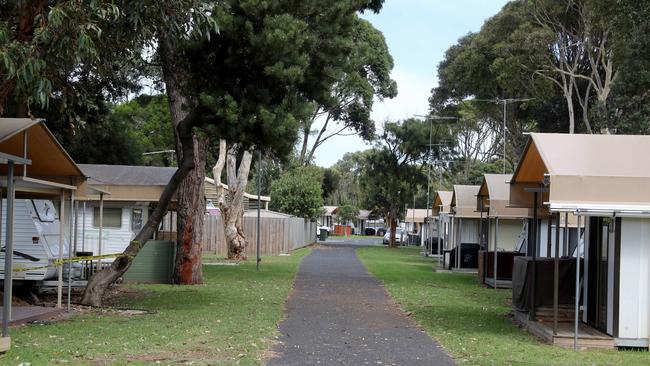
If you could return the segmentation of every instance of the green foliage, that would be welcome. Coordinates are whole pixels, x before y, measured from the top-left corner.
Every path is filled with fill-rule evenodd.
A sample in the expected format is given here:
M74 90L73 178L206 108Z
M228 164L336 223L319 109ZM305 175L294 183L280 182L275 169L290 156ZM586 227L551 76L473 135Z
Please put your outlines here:
M271 186L271 195L272 199L270 205L271 209L292 215L308 219L315 220L320 216L323 205L322 190L322 183L323 177L321 172L317 169L309 167L299 167L283 173L280 178L274 181Z
M340 187L341 177L337 170L330 168L325 168L323 172L323 182L322 186L323 194L323 199L326 200Z
M356 206L349 204L345 204L340 206L339 206L336 212L336 219L338 223L346 225L357 218L359 215L359 210Z
M149 58L148 50L155 45L161 28L168 34L180 38L205 36L209 30L216 30L216 24L210 15L209 8L213 3L202 0L169 0L163 4L156 0L129 1L125 0L74 1L68 0L47 1L43 0L27 0L22 1L5 1L0 3L0 114L12 116L25 116L31 111L33 115L51 120L49 113L55 112L60 121L54 122L70 124L72 129L80 128L86 121L86 114L102 108L101 103L109 103L138 91L139 78L151 76L155 79L157 75L156 65L143 60L143 56Z
M389 52L384 36L380 31L373 27L371 23L362 19L356 19L351 32L351 41L353 45L350 54L345 56L345 63L341 64L336 72L340 75L331 92L327 95L325 100L316 101L319 105L319 110L328 113L331 119L339 124L355 131L364 139L369 140L373 137L375 131L374 122L370 117L374 99L394 98L397 94L397 83L389 77L393 67L393 59ZM332 65L336 65L337 61L333 58Z
M332 174L336 175L338 182L337 186L332 190L330 194L326 196L326 204L331 205L338 206L345 203L350 203L360 208L365 202L364 192L360 186L360 178L363 171L363 167L365 163L365 157L369 154L369 150L364 151L347 153L331 168Z
M331 61L339 59L350 47L346 43L357 11L364 9L369 5L367 1L340 2L335 0L290 2L278 0L267 1L253 0L228 0L214 10L213 15L220 27L219 32L212 32L208 38L189 44L185 51L193 80L186 85L198 98L202 124L209 134L224 138L228 141L241 143L246 147L256 147L281 157L290 154L297 139L298 121L307 118L311 108L311 101L328 93L336 79L329 71L338 66ZM371 3L372 10L382 2Z
M263 158L263 164L262 162L260 189L261 195L270 195L272 183L279 178L282 173L284 164L289 164L276 159ZM254 159L251 168L251 177L248 182L246 192L253 194L257 194L258 166L259 162L257 159L257 155L254 155Z
M174 149L174 138L169 109L168 100L166 95L148 95L144 94L137 97L132 101L115 106L112 110L109 118L117 124L125 125L129 125L129 130L133 131L133 139L131 143L135 144L144 152L148 152ZM171 154L158 154L144 157L144 161L149 165L162 166L174 166L174 162Z

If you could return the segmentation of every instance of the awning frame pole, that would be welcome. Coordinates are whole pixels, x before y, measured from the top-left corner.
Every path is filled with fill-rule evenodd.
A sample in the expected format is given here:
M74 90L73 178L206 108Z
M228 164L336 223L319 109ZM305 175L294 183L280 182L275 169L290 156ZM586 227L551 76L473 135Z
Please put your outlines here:
M57 267L58 271L57 296L57 308L62 308L62 301L63 279L63 259L64 237L65 201L65 191L61 189L60 196L60 201L59 224L59 228L58 263Z
M461 265L462 245L462 228L463 224L462 222L462 218L459 218L459 222L457 236L456 240L457 242L457 247L456 260L457 270L461 270Z
M86 219L86 212L87 214L86 203L88 201L83 201L83 205L82 224L82 236L81 240L82 244L82 251L86 251L85 243L85 239Z
M574 324L574 338L573 347L574 351L578 351L578 345L579 317L579 313L580 291L580 255L579 251L580 239L581 226L582 222L582 217L578 215L577 220L578 240L576 248L576 274L575 291Z
M10 160L7 165L8 166L7 179L7 208L5 248L4 279L3 308L2 331L2 336L6 338L9 337L9 323L11 318L12 308L12 280L13 262L14 216L15 184L14 186L14 162Z
M560 234L561 221L559 212L555 213L556 223L556 233L554 263L554 282L553 305L553 335L557 337L558 331L558 319L559 297L559 256Z
M499 219L498 215L495 219L495 220L494 249L493 267L494 273L493 272L494 282L494 286L493 286L495 290L497 289L498 279L498 251L499 229Z
M438 217L438 253L437 251L438 257L438 267L440 268L442 264L442 252L441 247L442 247L441 243L442 227L442 222L441 215L439 212Z
M23 131L23 158L26 159L27 159L28 138L28 130L24 130L26 131ZM26 177L27 175L27 164L24 164L22 165L23 169L22 174L23 172L23 177Z
M103 243L103 227L104 205L104 193L100 191L100 196L99 219L99 223L98 246L98 255L99 257L97 263L97 271L101 271L102 267L102 261L101 256L103 253L102 247Z
M553 218L552 214L549 214L548 218L547 233L547 250L546 257L551 259L552 255L552 224Z
M531 265L531 282L530 301L531 301L529 313L529 320L535 320L535 316L536 286L536 268L537 250L539 246L539 229L538 206L538 193L536 190L534 193L533 220L533 230L532 241L530 250L529 254L532 258Z
M68 247L68 262L67 297L67 312L71 312L71 301L72 279L72 260L73 242L72 238L74 234L76 236L76 217L76 216L74 191L71 191L70 194L71 210L71 214L70 218L71 222L70 227L71 232L70 239ZM75 242L76 238L75 236Z
M569 254L569 229L568 218L569 213L567 211L565 214L564 237L564 246L563 248L564 256L568 256Z

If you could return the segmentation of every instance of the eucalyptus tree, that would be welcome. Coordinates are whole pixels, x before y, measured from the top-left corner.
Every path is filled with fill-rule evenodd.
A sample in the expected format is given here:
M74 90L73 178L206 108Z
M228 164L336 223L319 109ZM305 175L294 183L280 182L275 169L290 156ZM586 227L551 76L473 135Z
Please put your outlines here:
M290 154L298 138L299 121L308 118L312 100L327 94L338 80L330 70L337 70L342 67L358 18L357 13L368 8L368 1L341 2L336 0L320 1L280 1L225 1L213 14L220 27L219 32L186 48L182 58L190 61L191 84L199 105L207 110L204 120L213 128L206 130L209 135L221 139L213 174L219 195L217 204L221 209L228 246L228 257L232 259L245 259L247 242L243 229L243 196L248 180L254 150L262 151L265 156L274 157ZM220 183L225 169L226 185Z
M302 164L309 164L313 159L316 149L332 137L343 134L354 133L366 140L371 140L375 132L375 125L370 116L375 99L394 98L397 94L397 85L390 75L394 65L383 34L368 21L357 17L348 35L349 43L341 45L350 52L336 56L344 58L342 63L333 58L330 67L331 72L337 78L326 93L318 94L313 103L313 110L309 117L301 119L302 144L299 159ZM314 131L313 126L322 121L322 126ZM314 141L310 144L311 135L315 135Z

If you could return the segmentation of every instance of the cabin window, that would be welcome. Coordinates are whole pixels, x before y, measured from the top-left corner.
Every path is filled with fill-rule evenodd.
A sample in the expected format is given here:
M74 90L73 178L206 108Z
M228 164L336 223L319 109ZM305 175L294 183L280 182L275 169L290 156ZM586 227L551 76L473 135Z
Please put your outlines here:
M134 208L132 211L131 223L132 225L132 231L139 231L142 229L143 225L143 210L140 208Z
M122 208L103 208L103 227L108 228L114 228L119 229L122 225ZM93 207L93 226L99 228L100 209L99 207Z

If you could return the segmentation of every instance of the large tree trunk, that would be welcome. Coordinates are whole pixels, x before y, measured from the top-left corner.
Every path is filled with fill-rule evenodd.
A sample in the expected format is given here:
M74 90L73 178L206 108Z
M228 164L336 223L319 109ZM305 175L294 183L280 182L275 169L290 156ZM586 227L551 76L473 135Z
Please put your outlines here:
M390 234L389 247L391 248L395 248L397 247L396 238L396 232L397 224L396 215L392 213L389 214L390 228Z
M183 144L183 160L179 161L179 166L164 190L154 210L141 230L129 244L123 253L113 261L110 266L98 272L90 279L82 297L81 304L101 307L102 298L108 286L120 278L130 267L133 260L143 246L153 235L168 210L169 205L178 187L185 177L194 167L194 150L191 130L197 115L189 114L176 128L176 132Z
M207 142L205 138L194 135L192 137L194 168L180 185L177 194L178 207L177 214L177 231L174 282L178 284L202 284L202 241L205 207L205 197L203 192L207 154ZM170 114L172 123L175 127L188 114L187 107L194 104L185 94L183 85L189 78L185 67L182 63L184 59L170 39L162 34L160 41L159 53L163 66L163 76L169 101ZM176 135L176 149L178 161L184 160L185 147L183 141Z
M185 178L180 185L177 192L178 201L177 210L177 251L175 261L174 283L189 285L202 283L202 239L206 204L204 191L205 171L205 165L208 143L206 139L199 137L195 134L193 138L194 152L194 168Z
M228 246L228 258L236 260L246 260L246 255L245 250L247 242L242 226L244 206L243 208L243 201L245 190L248 180L252 158L252 153L248 150L243 153L238 169L237 166L237 157L239 150L239 146L235 144L229 149L226 161L229 187L228 199L225 201L229 206L224 205L222 210L224 221L224 230Z
M228 247L228 258L236 260L246 260L246 256L245 251L247 242L243 228L243 214L244 210L243 203L244 195L252 160L252 155L251 151L247 150L243 152L239 166L237 168L237 157L239 153L240 145L234 144L227 148L225 141L220 141L220 152L218 161L213 170L217 192L219 196L218 202L224 225L224 231ZM221 185L220 178L225 164L228 184L227 189Z

